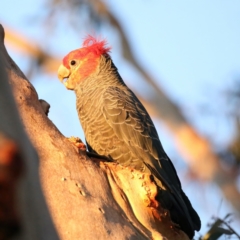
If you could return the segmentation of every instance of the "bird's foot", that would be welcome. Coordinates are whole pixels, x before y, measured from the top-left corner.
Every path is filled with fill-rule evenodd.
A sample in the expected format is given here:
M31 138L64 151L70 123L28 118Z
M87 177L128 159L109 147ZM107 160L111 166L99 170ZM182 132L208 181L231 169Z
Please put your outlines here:
M76 147L77 147L78 151L86 152L86 155L91 158L99 159L103 160L107 162L112 162L113 160L109 157L103 156L93 152L87 152L86 150L86 146L82 141L80 138L71 136L71 137L67 139Z
M79 151L83 151L86 152L86 146L82 141L80 138L71 136L72 137L68 138L69 141L75 146L76 146Z
M86 153L88 157L97 159L104 160L106 162L113 162L113 160L109 157L105 157L107 156L100 155L96 153L90 152L86 152Z

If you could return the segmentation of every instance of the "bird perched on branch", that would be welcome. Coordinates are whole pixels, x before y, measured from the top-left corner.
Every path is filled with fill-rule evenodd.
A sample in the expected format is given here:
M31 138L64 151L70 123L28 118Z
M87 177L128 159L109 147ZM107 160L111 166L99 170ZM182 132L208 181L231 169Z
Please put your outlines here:
M175 169L171 161L168 157L163 148L154 125L149 115L144 107L132 91L126 85L119 74L109 54L110 50L105 40L98 40L89 35L85 40L82 48L72 51L64 57L62 64L59 68L58 72L58 76L61 81L67 79L64 83L67 89L74 90L77 98L77 109L80 121L85 134L87 144L89 151L108 157L122 165L127 167L131 167L140 171L150 173L159 188L159 195L156 197L162 206L169 210L173 222L177 223L184 232L192 239L194 235L194 230L199 230L201 225L199 217L193 208L188 198L183 191Z

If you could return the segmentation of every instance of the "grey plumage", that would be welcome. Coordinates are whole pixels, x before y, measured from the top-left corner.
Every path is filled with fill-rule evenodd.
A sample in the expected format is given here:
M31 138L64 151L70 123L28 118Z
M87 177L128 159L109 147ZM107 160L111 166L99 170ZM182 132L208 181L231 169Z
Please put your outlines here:
M187 197L182 190L180 182L175 169L172 163L163 149L154 125L149 115L141 103L130 89L125 85L111 59L107 54L100 55L100 63L96 71L75 87L77 99L77 109L83 130L90 150L97 153L111 158L124 166L128 166L138 170L152 174L159 188L159 194L156 198L165 208L169 210L172 218L191 238L194 236L194 230L199 230L201 224L198 216Z

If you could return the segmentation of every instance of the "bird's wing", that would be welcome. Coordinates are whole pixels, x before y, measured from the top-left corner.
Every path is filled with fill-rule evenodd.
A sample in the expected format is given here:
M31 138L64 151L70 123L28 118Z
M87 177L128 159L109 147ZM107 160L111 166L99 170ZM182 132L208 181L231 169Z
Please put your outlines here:
M180 181L178 177L175 169L171 161L164 151L153 123L150 117L144 107L134 94L128 89L122 89L115 87L109 87L103 95L103 105L102 112L107 122L113 130L118 138L122 140L128 147L127 151L131 150L139 161L143 161L144 163L155 177L170 191L167 196L168 202L171 202L175 207L176 211L176 215L175 219L181 219L178 223L185 228L186 231L191 233L195 229L199 230L200 226L200 220L196 212L192 207L190 202L182 190Z
M153 123L147 112L141 103L133 93L128 89L125 91L116 87L109 87L103 95L103 106L102 111L107 123L111 126L118 138L124 141L139 160L142 160L155 176L164 182L167 187L172 188L171 185L181 189L181 185L174 167L164 151Z

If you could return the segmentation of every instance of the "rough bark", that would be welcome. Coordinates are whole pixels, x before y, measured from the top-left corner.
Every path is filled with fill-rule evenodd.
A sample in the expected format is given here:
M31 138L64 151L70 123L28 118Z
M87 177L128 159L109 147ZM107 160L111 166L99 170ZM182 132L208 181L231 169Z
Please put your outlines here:
M145 174L125 168L113 163L107 163L98 159L91 159L87 157L85 152L79 152L73 144L59 132L57 128L46 115L40 102L37 93L31 84L7 54L2 42L1 51L3 52L10 84L12 88L19 112L26 131L38 153L40 160L40 174L43 191L56 228L61 239L165 239L188 239L185 233L181 231L172 223L168 212L159 205L154 199L157 192L156 186L151 180L149 175ZM39 206L38 210L44 212L44 207L38 202ZM37 173L33 171L31 174L37 177ZM49 232L40 233L48 236ZM35 211L30 215L37 216ZM32 197L36 198L37 194Z

